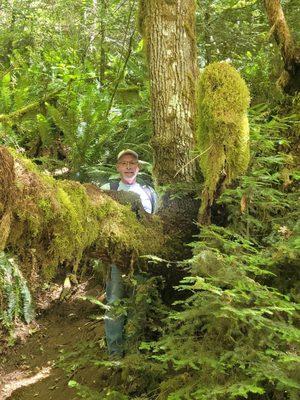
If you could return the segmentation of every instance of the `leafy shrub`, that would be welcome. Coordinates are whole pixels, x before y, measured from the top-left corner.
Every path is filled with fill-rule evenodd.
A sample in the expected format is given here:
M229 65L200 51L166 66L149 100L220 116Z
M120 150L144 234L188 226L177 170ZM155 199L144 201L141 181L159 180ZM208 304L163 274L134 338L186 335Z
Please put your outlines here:
M298 328L299 270L300 249L299 240L299 176L297 169L296 156L293 152L292 139L297 122L297 115L270 117L266 105L259 105L251 110L252 157L249 172L232 188L226 190L219 200L219 204L226 204L229 222L227 229L213 225L202 230L197 241L193 243L194 257L188 261L191 267L190 275L184 279L178 289L188 291L188 299L176 303L180 310L170 312L166 320L167 330L158 342L143 343L142 347L148 349L149 362L160 363L161 371L158 399L238 399L245 398L258 399L296 399L300 388L296 371L299 364L299 345L300 333Z

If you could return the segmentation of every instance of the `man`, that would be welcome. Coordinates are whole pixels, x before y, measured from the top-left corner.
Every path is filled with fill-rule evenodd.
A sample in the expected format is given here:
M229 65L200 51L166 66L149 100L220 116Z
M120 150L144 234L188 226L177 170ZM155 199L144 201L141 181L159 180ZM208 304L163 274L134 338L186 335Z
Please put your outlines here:
M111 308L106 312L104 320L107 345L109 355L114 358L122 357L124 353L124 341L123 332L125 317L121 314L118 315L112 306L122 299L124 295L124 287L122 273L115 264L111 264L109 269L108 276L106 283L106 295L107 303ZM105 184L101 188L105 190L131 191L139 195L143 206L146 212L150 213L154 213L156 208L157 198L156 194L153 189L147 186L142 186L136 181L139 170L139 160L138 155L134 150L127 149L122 151L118 154L116 168L120 175L120 181Z

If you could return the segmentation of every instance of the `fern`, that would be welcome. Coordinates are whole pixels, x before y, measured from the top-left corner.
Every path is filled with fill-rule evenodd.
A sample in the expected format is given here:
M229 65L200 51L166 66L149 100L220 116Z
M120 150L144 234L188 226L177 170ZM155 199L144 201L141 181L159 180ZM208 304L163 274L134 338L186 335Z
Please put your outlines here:
M6 327L10 327L13 322L18 318L22 318L26 323L30 323L34 317L34 311L32 299L28 286L18 266L14 260L2 252L0 255L0 289L1 297L3 300L1 306L0 317L3 323Z
M291 145L286 131L294 124L293 118L269 119L255 111L252 116L252 158L251 167L247 175L241 179L240 185L226 191L219 201L228 207L230 219L228 228L214 226L204 229L192 245L195 256L187 262L190 266L190 275L183 279L177 290L184 295L185 300L176 301L162 324L162 306L157 303L155 313L161 318L159 323L143 318L143 309L138 301L138 291L133 302L138 318L135 326L129 321L129 352L139 346L140 354L129 354L123 364L123 373L133 377L134 386L128 382L119 387L120 392L164 400L190 399L213 400L273 398L296 400L300 388L296 371L300 361L299 353L300 333L298 328L299 270L300 250L299 246L298 175L295 169L293 156L277 151L284 144L287 150ZM157 335L154 339L140 334L147 331L149 323L153 331L157 327ZM286 167L291 181L286 188L282 172ZM142 293L145 299L151 299L152 289ZM141 372L147 379L141 379Z
M7 72L2 78L0 81L0 105L1 103L0 113L9 113L11 108L12 102L10 84L11 86L11 76L9 72Z
M219 199L219 204L226 204L230 218L230 224L237 231L256 241L266 244L269 240L273 242L280 238L280 234L273 235L283 225L292 228L300 215L298 206L299 170L296 157L292 152L294 146L290 137L297 128L298 116L293 114L282 118L278 117L270 118L262 104L252 109L250 117L251 127L251 136L252 158L250 172L240 179L239 185L235 188L229 189Z

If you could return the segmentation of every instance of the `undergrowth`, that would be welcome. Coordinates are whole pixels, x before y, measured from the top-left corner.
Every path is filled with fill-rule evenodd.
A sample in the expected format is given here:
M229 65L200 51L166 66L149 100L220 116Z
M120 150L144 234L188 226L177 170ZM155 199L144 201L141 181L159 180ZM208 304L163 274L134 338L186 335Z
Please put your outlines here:
M299 391L299 281L300 240L299 235L299 175L296 154L289 138L297 126L297 115L271 118L267 111L267 106L261 105L251 111L252 153L251 166L247 174L239 180L239 184L225 191L219 201L227 210L229 217L228 225L224 227L214 225L204 228L192 244L193 257L185 262L189 272L177 288L179 300L167 309L160 298L161 288L152 278L139 284L128 305L134 311L126 328L130 333L126 357L116 365L107 359L103 350L94 352L94 364L118 377L112 380L107 378L98 392L94 392L73 380L70 384L77 388L83 399L143 399L176 400L185 399L218 400L239 399L284 400L297 400ZM73 365L80 359L79 355L68 361Z

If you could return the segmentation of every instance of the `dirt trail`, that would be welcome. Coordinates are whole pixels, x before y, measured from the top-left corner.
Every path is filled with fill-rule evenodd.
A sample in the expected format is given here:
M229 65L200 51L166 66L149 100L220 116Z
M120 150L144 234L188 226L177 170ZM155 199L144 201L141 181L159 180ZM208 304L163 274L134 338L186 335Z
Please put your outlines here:
M37 330L26 338L24 342L14 346L0 361L0 400L30 400L34 399L49 400L79 400L75 390L68 387L68 380L74 379L93 387L97 387L97 372L90 367L80 368L71 376L55 364L63 352L74 351L80 343L85 343L91 339L95 342L100 341L103 336L103 324L90 319L91 315L99 312L99 308L88 301L84 301L80 297L87 294L93 296L98 296L101 288L86 283L80 285L76 293L67 301L62 302L56 301L37 319ZM99 347L99 358L101 358L101 351Z

